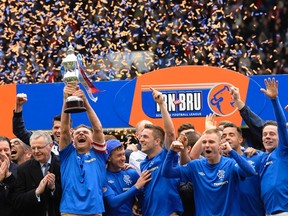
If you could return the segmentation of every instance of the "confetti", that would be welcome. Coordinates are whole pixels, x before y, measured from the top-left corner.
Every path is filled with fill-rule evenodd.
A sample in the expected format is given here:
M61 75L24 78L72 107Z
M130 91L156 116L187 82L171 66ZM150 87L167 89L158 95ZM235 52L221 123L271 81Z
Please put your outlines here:
M260 1L250 4L233 1L229 2L212 0L205 4L200 1L172 1L168 5L159 0L147 1L136 1L128 0L124 1L90 0L84 2L80 0L70 1L59 0L47 1L14 1L10 5L7 0L2 0L0 4L0 74L7 74L7 76L1 76L0 84L19 83L22 76L26 75L28 83L43 82L50 82L47 75L52 65L54 76L53 82L61 82L60 64L70 43L74 46L76 51L82 54L85 59L90 78L96 80L108 80L131 79L144 73L165 67L188 65L208 65L222 67L237 71L244 70L248 76L252 74L287 73L287 48L286 44L287 26L283 25L287 16L284 8L287 7L288 2L283 0L274 5L265 5ZM127 54L125 59L111 58L113 53ZM245 65L238 64L243 56L250 63ZM26 72L12 78L15 73L15 68ZM132 74L131 65L136 65L136 72ZM128 71L124 73L119 73L123 68ZM142 51L142 55L135 55Z

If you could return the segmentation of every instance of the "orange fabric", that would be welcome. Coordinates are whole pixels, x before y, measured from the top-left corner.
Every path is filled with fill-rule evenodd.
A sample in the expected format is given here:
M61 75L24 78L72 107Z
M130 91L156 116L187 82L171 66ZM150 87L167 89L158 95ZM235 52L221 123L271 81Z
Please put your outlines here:
M1 121L0 128L0 135L6 136L10 139L14 137L12 126L12 123L13 111L15 107L16 99L16 84L10 84L8 85L4 85L0 86L0 102L1 106L0 111L0 117Z

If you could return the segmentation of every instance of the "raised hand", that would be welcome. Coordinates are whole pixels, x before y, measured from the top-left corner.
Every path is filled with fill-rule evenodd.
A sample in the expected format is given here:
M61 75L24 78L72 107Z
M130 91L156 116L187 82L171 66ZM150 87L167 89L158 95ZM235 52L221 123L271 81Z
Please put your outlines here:
M173 141L170 147L170 149L176 152L179 152L184 149L184 146L180 141L176 140L177 141Z
M27 102L28 98L27 100L27 95L24 93L18 93L16 96L16 105L23 106L23 104Z
M15 112L22 112L22 110L24 103L26 103L28 99L27 100L27 95L24 93L18 93L16 96L16 103Z
M208 115L206 115L205 124L205 130L214 129L218 126L216 126L217 124L216 119L215 121L216 115L211 113Z
M225 156L229 155L229 154L232 150L231 146L230 146L229 142L225 142L220 145L220 149L222 150L222 154Z
M7 157L6 155L2 154L0 154L0 159L1 157L0 164L0 181L3 181L6 177L8 170L9 172L8 166L9 168L9 162L10 161L6 160L5 156Z
M275 99L278 95L278 81L273 78L267 78L269 79L265 79L264 81L266 88L266 90L262 88L260 90L267 96L271 99Z
M159 105L164 103L162 93L157 90L153 89L155 88L150 88L152 91L152 95L155 102L159 104Z
M240 96L239 88L238 88L234 86L233 86L231 87L230 88L230 93L232 97L233 100L236 101L241 99Z
M68 82L65 86L63 90L65 98L67 98L69 96L74 95L72 94L76 91L76 87L79 89L79 86L76 86L75 85L76 82Z

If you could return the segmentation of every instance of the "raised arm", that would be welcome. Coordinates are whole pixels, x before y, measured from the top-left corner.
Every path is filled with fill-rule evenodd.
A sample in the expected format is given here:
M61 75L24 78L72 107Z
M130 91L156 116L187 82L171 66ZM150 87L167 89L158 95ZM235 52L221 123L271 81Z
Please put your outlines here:
M30 138L32 134L32 132L27 130L25 127L25 126L22 114L23 109L23 105L27 102L27 95L23 93L20 93L16 95L16 104L15 109L13 113L13 119L12 123L13 127L13 132L16 137L17 137L26 144L29 145L30 145Z
M187 164L190 160L191 162L191 159L188 152L187 147L188 143L188 139L185 135L181 134L180 135L177 139L177 140L183 144L183 148L180 149L180 164L182 165Z
M174 162L175 157L179 151L184 148L182 143L178 141L173 141L170 148L171 148L168 152L164 161L161 173L161 175L167 178L177 178L181 176L180 167L181 166L176 165Z
M105 137L103 131L102 125L97 115L91 106L84 92L80 89L73 94L82 98L84 103L84 107L86 108L86 112L89 120L91 124L93 131L93 141L98 144L104 144L105 142Z
M230 90L232 97L239 111L242 118L249 128L251 132L255 135L258 142L261 143L262 143L262 132L265 121L263 120L256 114L241 100L239 90L237 87L231 87Z
M166 149L169 150L170 148L171 143L176 140L175 130L174 125L172 121L171 117L167 109L166 104L163 100L163 98L162 93L158 91L153 88L151 88L152 92L152 95L155 101L159 106L161 111L162 119L164 126L165 136L164 140L164 144Z
M63 101L61 117L61 131L59 145L60 150L64 149L66 147L70 144L72 140L70 132L70 114L64 112L64 111L66 108L66 100L69 95L72 95L75 90L75 85L68 83L67 84L63 90Z
M288 151L288 135L286 127L286 118L278 97L278 81L273 78L273 79L268 78L270 79L264 80L266 88L266 90L262 88L260 89L264 94L270 98L273 106L274 113L276 118L279 137L279 142L278 147L280 152L284 151L282 150Z
M228 155L235 160L238 165L239 166L235 166L236 171L240 176L245 177L252 176L256 174L256 172L253 166L244 158L240 155L234 150L232 148L228 142L222 143L220 147L225 155Z

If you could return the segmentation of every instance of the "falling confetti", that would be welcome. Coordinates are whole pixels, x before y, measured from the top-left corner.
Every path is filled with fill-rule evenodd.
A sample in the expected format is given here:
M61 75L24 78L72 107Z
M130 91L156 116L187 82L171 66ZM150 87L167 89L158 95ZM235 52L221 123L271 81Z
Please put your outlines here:
M142 1L128 0L124 1L92 0L83 1L77 0L68 2L63 0L6 1L2 0L0 4L0 84L19 83L61 82L60 64L65 55L65 51L71 42L76 51L84 57L89 78L94 81L103 81L125 79L132 79L143 74L160 68L185 65L209 65L227 68L248 75L278 73L288 73L287 58L287 23L288 17L287 13L288 1L279 0L276 5L270 5L261 1L250 4L241 4L235 0L227 1L211 0L205 4L200 1L169 1L168 5L165 0ZM136 68L132 69L132 63Z

